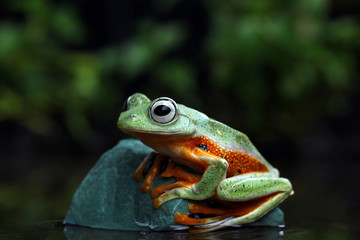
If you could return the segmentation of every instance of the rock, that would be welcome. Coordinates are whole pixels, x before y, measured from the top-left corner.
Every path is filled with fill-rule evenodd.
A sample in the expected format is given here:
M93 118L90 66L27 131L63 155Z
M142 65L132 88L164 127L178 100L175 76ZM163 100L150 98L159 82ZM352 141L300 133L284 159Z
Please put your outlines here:
M153 201L149 194L145 194L140 191L141 182L135 181L132 176L135 170L147 154L152 150L137 140L127 139L121 141L114 147L103 154L95 165L89 172L79 187L74 194L71 206L64 221L66 224L77 225L94 228L130 231L136 231L148 229L159 230L159 231L175 229L181 226L175 223L173 219L176 212L188 213L187 207L189 202L184 199L174 199L164 204L157 209L153 209ZM261 219L254 223L248 225L263 226L277 226L283 223L283 213L278 207ZM169 178L156 177L153 186L157 186L171 183L175 179Z

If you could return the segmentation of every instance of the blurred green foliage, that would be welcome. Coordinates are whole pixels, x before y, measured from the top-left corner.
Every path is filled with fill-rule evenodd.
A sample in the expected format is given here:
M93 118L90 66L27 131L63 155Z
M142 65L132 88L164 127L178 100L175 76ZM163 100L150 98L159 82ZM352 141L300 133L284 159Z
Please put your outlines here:
M185 49L192 54L184 55L178 54L191 37L189 24L181 20L157 21L156 16L170 14L181 2L153 0L153 16L136 19L134 33L121 43L92 50L80 49L89 31L73 5L45 0L5 1L8 12L21 16L20 20L6 17L0 23L0 120L11 120L39 134L50 135L62 120L74 137L85 144L92 135L92 126L89 119L101 119L104 109L117 109L130 90L142 91L153 96L165 93L195 107L199 107L209 112L217 106L226 106L213 117L236 110L241 117L232 120L242 120L245 127L255 131L270 122L275 123L275 128L286 126L289 135L294 134L308 123L307 118L315 118L324 114L340 114L345 110L348 96L353 92L359 73L356 68L356 54L358 50L360 33L358 24L351 18L329 19L329 0L309 0L290 2L284 0L234 1L225 4L217 1L201 1L207 16L208 32L200 36L202 45L195 49ZM55 115L64 117L59 120Z

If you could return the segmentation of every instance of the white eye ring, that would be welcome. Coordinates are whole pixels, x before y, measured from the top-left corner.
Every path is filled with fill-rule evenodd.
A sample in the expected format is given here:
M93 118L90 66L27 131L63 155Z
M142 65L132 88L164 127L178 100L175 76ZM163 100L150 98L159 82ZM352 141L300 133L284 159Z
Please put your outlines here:
M153 102L149 108L149 115L152 120L157 123L163 125L169 124L175 121L178 117L178 109L176 104L175 101L169 98L160 98L153 101Z

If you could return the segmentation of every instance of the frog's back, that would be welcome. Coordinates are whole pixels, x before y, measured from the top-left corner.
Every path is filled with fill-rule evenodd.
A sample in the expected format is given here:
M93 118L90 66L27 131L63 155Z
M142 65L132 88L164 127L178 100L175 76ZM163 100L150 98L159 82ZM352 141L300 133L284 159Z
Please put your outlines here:
M209 117L206 124L202 124L201 130L196 133L194 138L197 145L203 148L207 151L225 159L229 164L227 175L229 177L245 173L260 172L270 172L276 171L263 157L245 134Z
M238 150L247 152L251 154L258 155L259 158L263 158L256 148L254 146L249 139L247 135L220 122L216 120L209 118L208 125L208 131L206 131L208 136L213 136L217 142L222 143L223 147L228 148L234 150Z

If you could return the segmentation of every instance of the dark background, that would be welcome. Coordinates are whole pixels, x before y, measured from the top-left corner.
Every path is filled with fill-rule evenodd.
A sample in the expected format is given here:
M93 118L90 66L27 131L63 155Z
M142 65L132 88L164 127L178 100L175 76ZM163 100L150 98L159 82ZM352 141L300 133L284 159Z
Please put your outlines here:
M204 1L194 0L110 1L95 2L82 0L4 0L0 5L0 224L21 226L37 224L49 220L62 220L70 204L72 195L84 176L102 153L113 146L122 138L128 137L117 129L116 122L125 100L133 92L142 92L152 99L161 96L168 96L178 102L194 108L247 134L261 153L293 183L296 194L283 204L288 222L294 225L307 219L324 219L328 222L356 222L360 213L358 184L360 148L360 128L358 117L360 102L359 88L360 4L357 0L320 0L288 1L284 0Z

